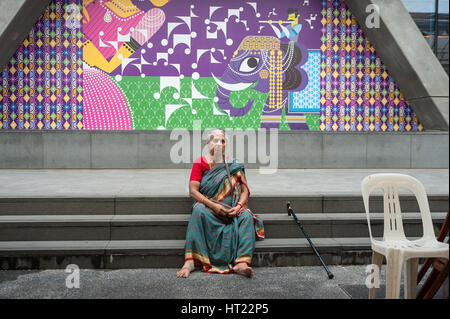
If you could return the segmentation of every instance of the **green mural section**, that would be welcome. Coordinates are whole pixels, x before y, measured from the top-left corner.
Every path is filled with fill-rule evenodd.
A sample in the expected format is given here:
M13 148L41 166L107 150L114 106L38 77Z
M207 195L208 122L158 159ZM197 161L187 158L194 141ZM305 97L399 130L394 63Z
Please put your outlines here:
M180 93L175 87L167 87L160 91L160 77L123 77L120 82L116 82L129 101L131 114L134 114L133 129L140 130L175 129L179 128L192 129L193 121L200 121L202 129L217 127L226 128L259 129L262 111L268 95L249 89L243 91L230 93L230 101L236 107L242 107L246 105L249 99L255 101L249 113L242 117L232 118L219 109L214 99L216 95L217 85L212 78L201 78L197 80L187 77L180 80ZM193 98L192 85L205 98ZM181 105L178 109L169 115L166 111L172 105ZM159 95L157 100L155 94Z
M244 107L250 100L254 101L251 109L245 116L231 118L220 109L214 99L216 95L217 85L213 78L201 78L197 80L187 77L180 79L180 91L174 87L167 87L160 91L160 77L123 77L120 82L115 81L128 100L131 114L133 114L133 129L137 130L180 129L192 129L194 121L199 121L202 130L210 128L251 129L259 130L262 112L268 97L268 93L261 93L250 88L246 90L231 93L230 100L234 107ZM319 115L308 115L306 120L310 130L318 131L320 122ZM193 98L192 85L205 98ZM167 110L172 105L179 105L179 109L168 115ZM283 117L280 129L285 131L290 129ZM192 98L192 108L189 102Z
M319 131L320 129L320 115L318 114L305 114L306 118L306 123L310 131Z

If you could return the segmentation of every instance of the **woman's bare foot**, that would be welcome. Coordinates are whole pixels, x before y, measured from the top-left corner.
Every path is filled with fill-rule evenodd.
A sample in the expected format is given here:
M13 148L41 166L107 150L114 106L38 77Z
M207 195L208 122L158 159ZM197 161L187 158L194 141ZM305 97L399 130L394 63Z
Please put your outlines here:
M177 273L177 277L180 278L187 278L194 269L195 271L194 261L192 260L188 260L190 261L186 261L184 265Z
M238 263L233 267L233 271L238 274L251 278L254 276L254 271L248 264L244 263Z

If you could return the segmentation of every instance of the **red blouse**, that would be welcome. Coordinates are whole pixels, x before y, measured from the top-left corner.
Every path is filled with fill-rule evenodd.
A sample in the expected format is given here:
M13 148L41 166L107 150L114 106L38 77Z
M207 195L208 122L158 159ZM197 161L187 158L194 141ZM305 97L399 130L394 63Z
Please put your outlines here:
M196 159L193 165L190 178L190 181L194 181L201 182L203 174L207 171L210 170L210 167L206 160L204 156L201 157ZM226 158L229 159L229 157Z

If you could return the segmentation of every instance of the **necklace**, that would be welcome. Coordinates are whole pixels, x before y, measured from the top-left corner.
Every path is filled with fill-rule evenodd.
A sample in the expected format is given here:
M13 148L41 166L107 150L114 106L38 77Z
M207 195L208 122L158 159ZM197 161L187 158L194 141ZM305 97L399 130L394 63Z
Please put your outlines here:
M135 9L136 7L132 4L127 6L127 5L122 2L125 0L112 0L113 4L122 9ZM129 3L129 0L128 1Z
M122 9L119 5L114 2L118 0L115 0L108 2L105 4L101 2L100 5L107 11L105 14L105 21L108 22L107 20L111 21L112 16L116 19L122 22L126 22L137 17L143 14L144 13L137 8L133 6L135 8L130 10L126 10ZM120 10L121 12L118 11Z
M140 11L138 8L131 3L131 5L127 5L123 3L124 0L113 0L111 2L114 6L122 11L127 13ZM130 0L125 0L126 1L130 2L128 1Z

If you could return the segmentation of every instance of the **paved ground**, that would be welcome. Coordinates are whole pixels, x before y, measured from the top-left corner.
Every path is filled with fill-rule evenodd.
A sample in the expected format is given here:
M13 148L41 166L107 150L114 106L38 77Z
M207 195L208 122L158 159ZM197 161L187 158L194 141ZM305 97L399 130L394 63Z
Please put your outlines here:
M333 266L329 268L336 277L329 281L322 267L293 267L271 268L255 268L255 278L249 279L235 274L230 275L207 274L197 271L193 273L187 279L175 277L176 269L149 269L106 271L94 270L80 270L80 287L70 289L66 288L66 279L70 274L60 270L32 271L0 271L0 299L33 298L54 298L58 299L75 298L87 298L91 299L116 298L124 299L128 298L213 299L282 299L290 298L299 299L366 299L368 295L368 290L365 286L366 274L366 266ZM377 297L384 297L384 283L385 273L382 269L381 278L381 286ZM443 298L440 291L438 298Z
M113 196L124 197L147 196L157 197L170 196L188 196L188 185L190 170L150 170L146 169L114 170L64 170L33 170L8 169L0 171L0 198L14 198L28 197L33 198L48 197L50 193L52 198L77 196L82 197L109 197ZM415 177L424 184L428 195L449 195L449 169L416 169L412 170L404 169L361 169L349 170L339 169L303 170L285 169L269 175L261 174L259 170L246 170L252 196L318 196L349 195L353 196L361 194L361 182L365 176L376 173L399 173L408 174ZM39 187L34 186L38 183Z

